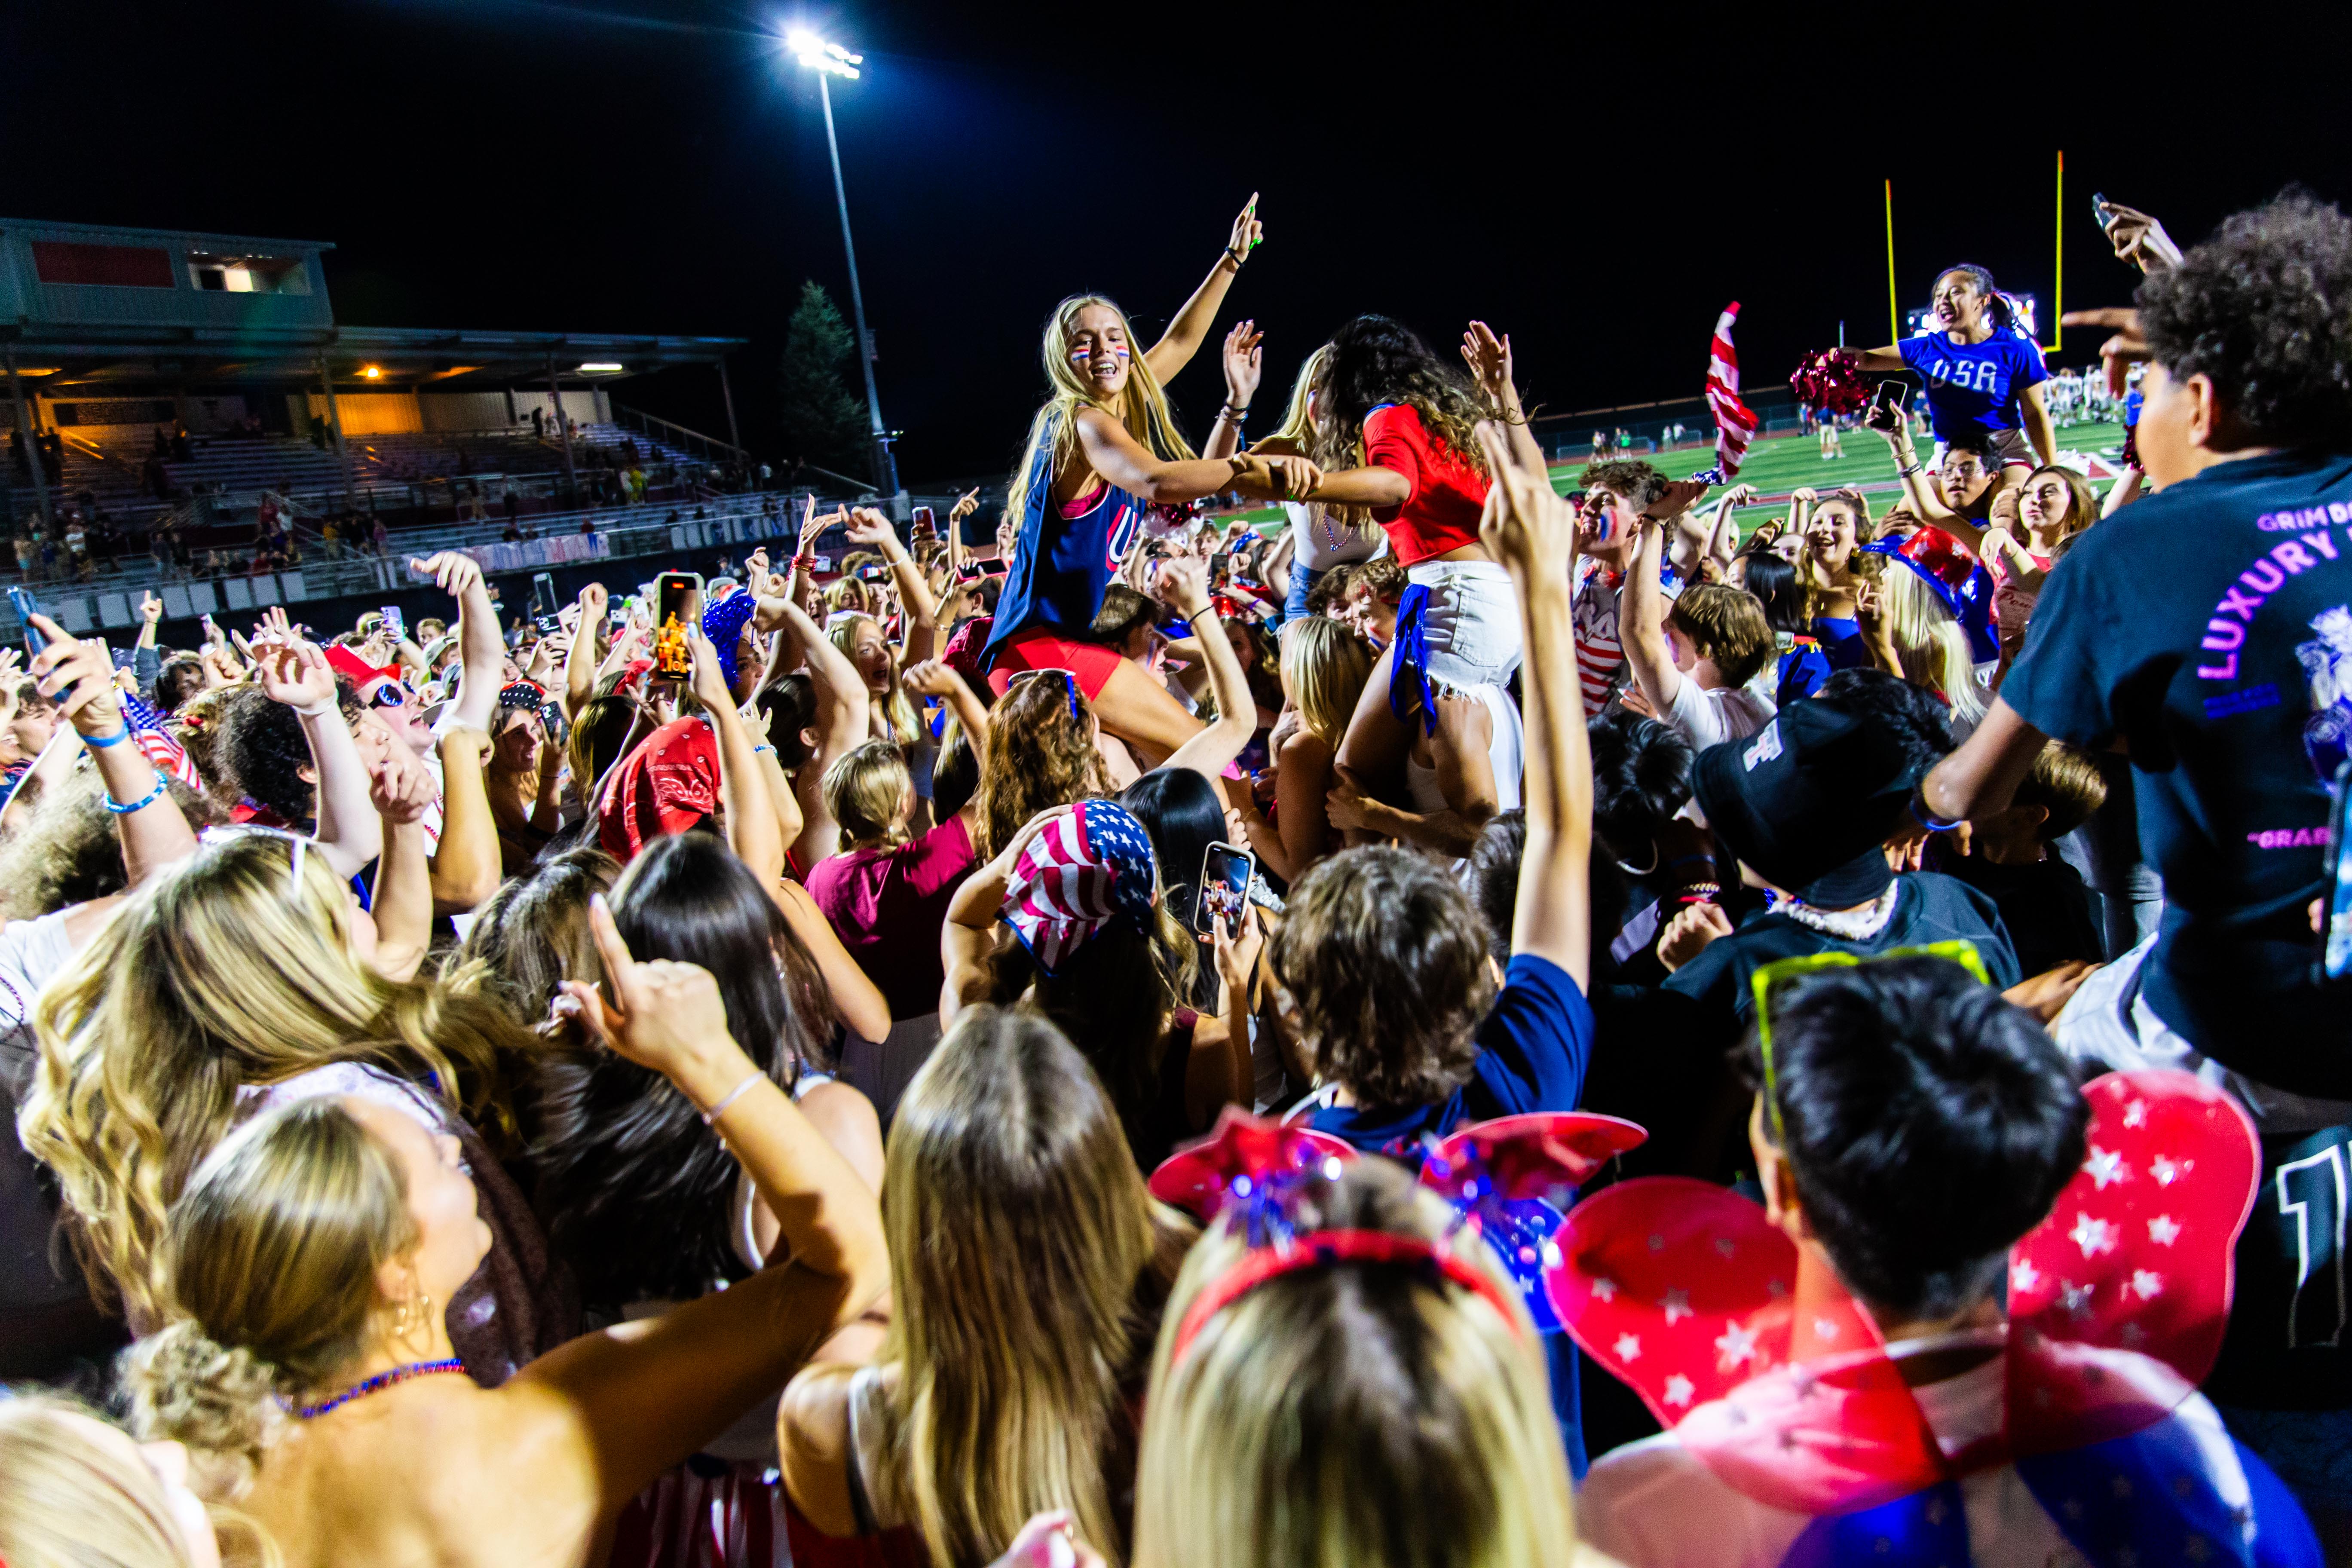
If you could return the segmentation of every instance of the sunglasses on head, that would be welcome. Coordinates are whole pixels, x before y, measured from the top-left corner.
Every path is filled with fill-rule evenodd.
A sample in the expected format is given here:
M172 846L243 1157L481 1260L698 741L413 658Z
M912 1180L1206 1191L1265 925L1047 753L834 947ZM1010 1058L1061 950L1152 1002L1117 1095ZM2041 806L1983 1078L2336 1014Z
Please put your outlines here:
M1066 683L1070 713L1074 721L1081 718L1079 680L1075 671L1062 668L1042 668L1016 672L1007 679L1007 695L1016 687L1041 677L1057 677Z
M1974 943L1964 940L1950 940L1929 943L1898 947L1868 956L1838 950L1782 959L1759 967L1751 976L1750 986L1758 1025L1766 1106L1776 1144L1786 1141L1777 1089L1773 1034L1773 1006L1790 984L1822 972L1914 957L1937 958L1958 963L1979 984L1990 986L1993 983Z
M289 899L298 897L308 851L312 842L310 837L283 829L254 824L232 824L205 826L198 834L200 842L206 845L218 845L244 838L257 837L280 840L289 845L289 879L288 892Z

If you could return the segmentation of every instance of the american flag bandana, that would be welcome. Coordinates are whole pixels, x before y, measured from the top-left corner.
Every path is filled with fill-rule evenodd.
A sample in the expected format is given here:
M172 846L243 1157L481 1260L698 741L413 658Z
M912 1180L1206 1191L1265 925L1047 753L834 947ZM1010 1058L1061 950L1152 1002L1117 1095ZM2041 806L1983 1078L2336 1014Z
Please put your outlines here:
M1001 912L1044 973L1055 976L1079 947L1117 916L1148 931L1156 878L1152 847L1141 824L1123 807L1109 800L1090 798L1046 825L1021 852L1009 882Z
M133 742L160 774L201 790L203 781L182 742L164 725L163 716L134 694L123 693L120 699L121 710Z
M1734 300L1721 312L1713 333L1705 396L1717 428L1717 465L1692 477L1699 482L1722 485L1736 475L1762 421L1740 398L1740 368L1731 335L1740 304Z

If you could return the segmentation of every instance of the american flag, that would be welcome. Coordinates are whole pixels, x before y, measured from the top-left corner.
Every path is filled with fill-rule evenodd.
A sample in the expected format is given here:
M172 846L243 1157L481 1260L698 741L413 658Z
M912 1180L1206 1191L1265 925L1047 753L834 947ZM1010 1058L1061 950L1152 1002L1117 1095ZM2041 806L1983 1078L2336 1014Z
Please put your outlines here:
M201 790L203 781L183 744L164 725L163 716L134 694L124 693L120 700L123 717L133 742L160 774Z
M1000 911L1043 972L1054 975L1079 947L1117 915L1147 931L1156 876L1151 844L1140 823L1123 807L1109 800L1089 799L1047 824L1025 847L1016 863Z
M1717 426L1717 466L1693 477L1710 484L1722 484L1735 476L1761 424L1759 417L1740 400L1740 371L1731 334L1740 305L1735 300L1723 310L1714 330L1705 395Z

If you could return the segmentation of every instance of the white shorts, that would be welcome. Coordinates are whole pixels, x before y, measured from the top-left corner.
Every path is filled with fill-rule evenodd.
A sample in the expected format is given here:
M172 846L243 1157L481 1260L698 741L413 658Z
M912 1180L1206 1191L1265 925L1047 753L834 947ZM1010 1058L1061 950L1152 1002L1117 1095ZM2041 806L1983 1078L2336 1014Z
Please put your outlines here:
M1505 687L1523 661L1524 650L1516 592L1506 568L1493 561L1427 562L1407 568L1409 583L1428 588L1429 605L1423 623L1428 666L1423 672L1433 685L1465 691L1479 686Z

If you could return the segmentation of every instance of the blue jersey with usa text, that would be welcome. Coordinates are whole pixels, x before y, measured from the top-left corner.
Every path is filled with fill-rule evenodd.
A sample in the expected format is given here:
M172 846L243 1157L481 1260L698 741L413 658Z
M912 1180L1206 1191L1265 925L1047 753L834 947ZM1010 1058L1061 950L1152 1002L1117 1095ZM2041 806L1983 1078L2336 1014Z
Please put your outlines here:
M1943 331L1906 339L1896 346L1906 365L1924 377L1936 439L1946 442L2021 427L2021 393L2049 379L2040 349L2031 340L2001 331L1980 343L1957 343Z
M1088 631L1109 586L1142 524L1147 503L1108 482L1080 499L1086 510L1066 517L1052 499L1055 433L1049 430L1034 459L1013 559L981 663L989 668L998 647L1019 632L1044 626L1066 637L1081 637Z

